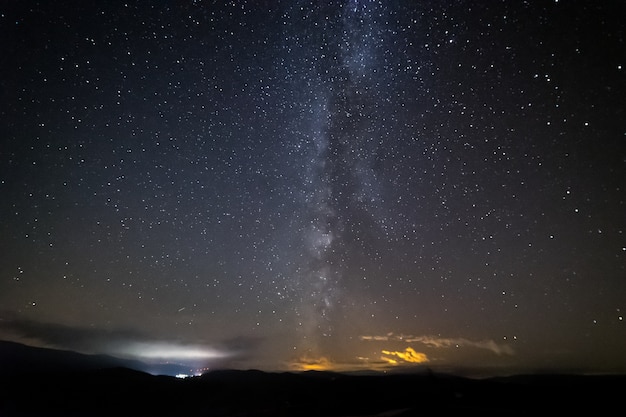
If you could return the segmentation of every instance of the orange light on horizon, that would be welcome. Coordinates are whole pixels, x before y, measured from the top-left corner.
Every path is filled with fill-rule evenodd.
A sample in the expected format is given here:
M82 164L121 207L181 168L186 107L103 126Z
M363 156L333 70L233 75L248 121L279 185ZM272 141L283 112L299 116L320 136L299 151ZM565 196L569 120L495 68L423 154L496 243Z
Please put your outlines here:
M309 357L302 357L297 359L290 364L290 367L295 370L302 371L307 371L311 370L318 371L325 371L333 369L334 367L332 363L328 358L324 357L313 358Z

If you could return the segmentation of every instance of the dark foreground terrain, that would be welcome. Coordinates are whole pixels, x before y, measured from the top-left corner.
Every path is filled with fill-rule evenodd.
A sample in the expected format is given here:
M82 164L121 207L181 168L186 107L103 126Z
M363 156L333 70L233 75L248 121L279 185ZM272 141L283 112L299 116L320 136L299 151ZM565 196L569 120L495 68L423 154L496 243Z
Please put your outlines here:
M198 377L183 380L164 376L156 376L124 368L113 368L96 371L62 372L39 374L21 374L2 378L0 396L0 417L21 416L422 416L432 412L477 413L492 415L528 415L550 413L565 415L569 413L591 412L597 415L610 410L623 410L622 396L626 387L626 376L523 376L478 380L433 374L391 375L350 375L319 372L291 373L265 373L257 371L217 371Z
M472 379L424 371L408 374L345 374L325 372L271 373L256 371L214 371L199 377L181 379L142 372L147 364L101 355L85 355L74 352L37 348L0 340L0 417L9 417L172 416L423 416L435 412L460 415L474 413L485 415L565 415L585 412L594 415L623 413L623 396L626 391L626 376L542 375L524 375L485 379Z

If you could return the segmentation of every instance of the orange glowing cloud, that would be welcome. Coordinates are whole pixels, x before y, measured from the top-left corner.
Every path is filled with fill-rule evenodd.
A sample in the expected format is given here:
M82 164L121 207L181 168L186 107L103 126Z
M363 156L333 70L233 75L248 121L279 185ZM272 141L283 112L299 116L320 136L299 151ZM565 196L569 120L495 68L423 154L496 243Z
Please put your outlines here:
M360 340L380 342L394 341L410 343L421 343L431 348L470 347L481 349L485 349L493 352L498 355L506 354L507 356L516 354L511 346L504 344L499 344L494 341L489 339L483 340L471 340L463 338L444 338L425 335L421 336L407 335L397 335L393 333L388 333L385 335L376 335L372 336L368 335L360 336Z
M332 362L328 358L324 357L310 358L312 357L300 357L295 360L290 364L290 368L295 370L302 371L313 370L317 371L321 371L330 370L334 368Z
M403 351L393 351L383 350L382 353L387 356L382 356L381 359L392 365L396 365L399 363L424 363L430 361L425 353L417 352L412 348L408 347Z

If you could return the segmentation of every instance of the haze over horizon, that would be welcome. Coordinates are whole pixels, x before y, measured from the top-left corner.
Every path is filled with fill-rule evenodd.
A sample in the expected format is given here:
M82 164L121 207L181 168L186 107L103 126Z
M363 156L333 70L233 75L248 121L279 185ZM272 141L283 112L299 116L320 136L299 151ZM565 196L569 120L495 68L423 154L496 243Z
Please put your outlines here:
M0 7L0 338L32 345L161 362L189 363L195 367L276 370L385 370L422 365L439 369L489 369L519 372L541 370L626 373L624 310L626 306L625 170L626 158L626 4L618 1L505 1L499 2L441 1L179 1L109 2L63 0L4 2Z

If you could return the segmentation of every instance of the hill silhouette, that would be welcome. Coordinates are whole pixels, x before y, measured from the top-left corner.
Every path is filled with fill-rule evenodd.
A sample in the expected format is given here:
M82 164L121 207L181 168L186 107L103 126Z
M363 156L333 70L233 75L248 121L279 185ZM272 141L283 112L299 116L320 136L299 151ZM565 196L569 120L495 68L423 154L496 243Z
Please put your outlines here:
M265 372L253 370L222 370L183 380L166 376L157 376L120 366L89 368L82 363L64 370L53 367L34 372L0 372L0 415L4 417L49 416L309 416L420 416L430 413L480 413L484 415L526 415L538 413L570 413L590 412L601 414L621 405L621 393L626 386L626 375L531 375L478 379L428 372L404 374L353 374L326 372ZM27 350L26 357L34 352L43 355L37 358L40 367L46 352ZM0 356L7 352L7 345L2 345Z
M148 364L138 360L124 359L104 354L94 355L84 354L72 351L35 347L8 341L0 341L0 376L5 375L32 373L63 372L76 371L86 371L120 367L156 374L173 375L184 372L187 368L181 365L171 364Z

